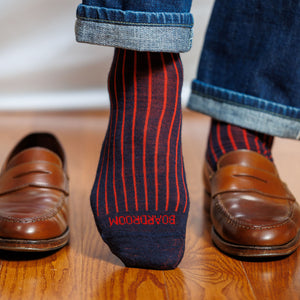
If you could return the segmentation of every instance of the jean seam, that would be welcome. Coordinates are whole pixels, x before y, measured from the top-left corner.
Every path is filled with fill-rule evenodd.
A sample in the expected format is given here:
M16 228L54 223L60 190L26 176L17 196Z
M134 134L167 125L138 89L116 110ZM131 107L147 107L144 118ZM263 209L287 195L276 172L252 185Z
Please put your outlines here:
M152 23L148 23L130 22L116 21L112 20L100 19L90 18L79 16L77 16L77 18L85 21L90 21L100 23L112 23L118 25L139 26L161 27L175 27L192 28L194 24L193 23L189 24L177 24L179 23L169 24Z
M298 118L295 118L280 114L268 111L268 110L261 109L254 107L250 105L243 104L232 101L226 99L226 102L225 100L215 96L205 94L198 91L193 90L192 93L197 95L208 99L212 99L221 103L226 103L234 106L243 107L256 111L261 112L267 113L271 115L277 116L282 118L299 122Z

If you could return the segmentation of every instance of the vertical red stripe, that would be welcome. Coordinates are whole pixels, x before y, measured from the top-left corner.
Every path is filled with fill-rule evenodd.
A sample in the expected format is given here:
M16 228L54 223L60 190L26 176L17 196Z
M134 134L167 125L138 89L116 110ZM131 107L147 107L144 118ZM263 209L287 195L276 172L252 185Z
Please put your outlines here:
M106 147L107 149L107 158L105 184L105 206L106 214L109 214L108 204L107 189L107 182L109 163L110 144L111 138L112 120L113 102L111 98L111 108L109 126L109 139L107 144L107 140L106 138L104 149L105 149L103 153L104 154L106 151ZM99 217L99 196L100 182L102 175L103 166L104 162L104 156L106 155L103 155L102 166L101 164L101 169L100 171L98 184L97 191L97 214ZM114 75L115 77L116 73L117 62L116 60L116 65L114 71ZM111 95L110 85L108 84L109 95ZM120 50L118 50L118 55L119 57ZM108 75L111 76L111 75L112 74Z
M265 134L263 136L263 145L265 149L264 154L266 156L270 159L272 159L272 157L270 149L270 145L269 136Z
M188 196L187 187L185 181L184 170L183 161L183 157L182 150L180 154L181 156L181 172L182 180L185 192L185 199L186 199L184 208L183 213L185 213L187 208L188 202ZM181 124L181 121L180 122Z
M262 154L266 155L268 153L268 149L265 142L262 142L262 145L264 149L264 153Z
M229 123L227 126L227 132L231 143L234 150L237 150L238 149L236 145L232 134L231 126Z
M137 69L136 71L137 65L137 53L138 52L134 51L134 62L133 71L134 91L134 109L133 114L132 137L132 162L133 182L134 187L135 203L135 208L137 212L138 210L138 206L137 191L136 182L135 163L135 143L134 139L135 135L135 124L136 120L137 100Z
M158 209L158 147L160 134L162 123L166 108L167 100L167 95L168 79L167 74L163 53L161 53L160 52L162 61L164 74L164 96L163 108L158 125L157 136L156 135L155 155L155 190L156 194L155 201L155 206L156 212Z
M106 136L105 140L102 157L102 161L100 170L98 182L96 195L97 203L96 201L97 216L99 216L99 197L100 183L102 176L103 168L104 164L104 160L105 154L107 150L107 138ZM105 204L106 214L108 214L109 213L108 208L107 198L105 198ZM110 107L112 113L113 107L112 100L111 98ZM111 94L110 85L108 83L108 90L110 96ZM109 79L111 76L111 72L109 75ZM116 67L114 70L115 73L116 69ZM119 54L119 49L118 51L118 56ZM110 121L111 119L111 114L110 116ZM112 72L112 71L113 70L109 71ZM107 167L108 169L108 166Z
M257 135L254 140L255 142L257 153L261 153L260 147L259 144L259 138Z
M179 141L181 134L181 130L182 114L180 113L179 123L177 136L176 145L176 156L175 165L176 181L177 197L177 201L175 209L176 213L177 212L179 208L180 200L181 195L180 194L179 184L178 173L178 162L179 158L178 155L179 145ZM185 181L183 175L183 168L182 166L181 172L182 180L185 190L185 194L186 198L184 210L183 212L185 212L187 204L187 190L185 185ZM182 153L180 150L181 165L183 165ZM183 67L181 63L181 61L179 58L180 69L183 70ZM177 70L178 72L178 67Z
M250 150L250 147L247 135L247 130L246 129L242 129L243 133L244 141L247 149Z
M170 164L170 150L171 136L173 129L178 104L179 84L179 75L176 63L173 55L171 52L171 56L175 70L177 79L176 82L176 92L175 105L173 114L170 126L169 134L168 136L167 151L166 180L166 205L165 210L167 211L169 207L169 195L170 193L169 188ZM177 158L177 154L175 157L175 163L176 165ZM176 172L176 178L178 182L177 174Z
M113 188L115 200L115 206L117 214L119 211L118 207L118 203L116 190L115 181L116 183L115 177L115 173L116 169L115 164L115 146L116 132L118 121L118 102L117 85L117 81L116 76L117 78L117 70L120 52L120 50L119 50L117 55L116 62L114 77L114 88L116 105L115 109L116 113L116 117L114 133L113 148Z
M126 211L128 211L127 194L125 180L124 160L124 133L125 123L126 103L126 95L125 76L125 64L126 54L126 50L124 50L123 64L122 67L122 74L123 94L123 103L124 101L122 126L121 137L121 149L122 169L122 180L123 186L125 207Z
M218 121L217 126L217 138L219 146L223 154L227 153L226 152L224 148L221 140L220 128L220 124Z
M111 134L111 127L112 127L110 123L109 138L108 144L107 161L106 175L105 180L105 198L106 214L110 213L109 212L108 209L108 205L107 188L107 182L108 176L109 162L110 150ZM111 124L111 121L110 122Z
M179 121L178 131L177 135L176 146L176 154L175 159L176 157L175 164L176 181L177 197L177 201L175 211L177 212L179 207L180 201L180 195L178 175L178 154L179 142L181 129L181 125L180 123L181 121ZM180 120L181 120L181 114L180 116ZM181 162L182 164L182 159ZM184 182L183 178L182 179Z
M176 94L174 110L171 122L170 127L168 138L167 153L167 166L166 171L167 169L166 180L166 205L165 210L167 211L169 207L169 195L170 191L169 180L170 173L169 175L170 163L170 150L171 136L173 129L175 119L178 105L179 95L179 74L176 62L174 57L172 53L171 52L171 56L173 64L175 69L176 77ZM179 130L177 136L176 144L175 165L175 178L177 194L177 204L175 210L177 211L179 205L180 197L178 179L178 175L177 171L178 165L178 146L180 130L180 126L179 125Z
M148 123L150 114L152 98L152 74L151 61L150 52L147 52L148 67L149 71L148 76L148 100L146 118L144 128L143 147L143 171L144 179L145 199L145 210L148 211L148 195L147 180L146 161L146 145L147 139Z
M108 171L109 167L110 149L111 139L112 121L112 110L113 108L111 107L110 119L109 124L109 135L108 144L107 157L107 161L106 166L107 166L106 170L105 181L105 200L106 214L109 214L108 203L108 198L107 193L108 193L107 189Z
M106 150L107 144L107 140L106 138L104 146L103 153L102 161L100 170L98 182L97 189L96 197L97 201L96 205L97 209L97 216L99 216L99 194L100 182L102 175L103 168L104 162L104 158ZM105 203L106 208L106 212L108 215L108 207L107 203Z

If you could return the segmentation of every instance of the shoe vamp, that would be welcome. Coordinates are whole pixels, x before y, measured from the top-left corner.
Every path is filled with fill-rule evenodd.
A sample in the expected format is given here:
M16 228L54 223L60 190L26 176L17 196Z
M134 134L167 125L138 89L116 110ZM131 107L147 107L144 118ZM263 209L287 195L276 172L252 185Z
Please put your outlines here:
M296 203L283 199L276 199L260 195L248 193L227 193L216 196L212 209L212 217L214 227L218 233L224 240L237 244L245 245L268 246L273 246L286 244L292 240L297 236L300 226L300 212L299 207Z
M263 195L255 193L240 193L227 193L222 195L219 199L220 203L228 214L229 214L231 219L235 220L240 223L247 225L256 226L268 226L285 222L292 216L293 212L293 205L289 200L270 197Z
M44 217L55 214L63 204L63 193L57 190L45 188L37 188L29 187L17 191L0 196L0 218L27 219L31 219Z

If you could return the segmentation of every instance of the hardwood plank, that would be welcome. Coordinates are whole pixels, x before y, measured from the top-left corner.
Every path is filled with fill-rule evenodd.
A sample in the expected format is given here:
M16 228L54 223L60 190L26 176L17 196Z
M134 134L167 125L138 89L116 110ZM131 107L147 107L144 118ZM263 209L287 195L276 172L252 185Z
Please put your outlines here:
M182 263L179 268L173 271L166 272L168 291L171 299L256 299L243 269L239 261L234 261L225 256L220 254L214 247L210 247L200 250L198 246L194 252L187 251L186 256L187 257Z
M79 292L76 288L76 284L71 285L65 283L69 282L70 277L76 279L74 269L74 265L70 263L68 257L74 256L72 248L68 246L57 252L46 254L34 254L34 255L3 252L0 253L2 264L1 272L0 274L1 298L6 299L57 299L59 298L66 299Z
M300 277L299 268L299 250L285 259L266 262L243 262L246 271L254 293L257 299L292 299L300 299L300 285L299 281Z

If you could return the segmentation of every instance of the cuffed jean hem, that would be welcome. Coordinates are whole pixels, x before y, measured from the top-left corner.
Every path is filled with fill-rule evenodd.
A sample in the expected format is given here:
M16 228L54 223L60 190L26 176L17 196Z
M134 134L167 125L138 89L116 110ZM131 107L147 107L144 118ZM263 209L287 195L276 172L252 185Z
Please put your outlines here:
M242 127L264 133L269 135L300 140L300 110L296 108L290 107L248 95L243 94L209 85L199 81L193 81L192 92L187 105L189 109L203 113L221 121L233 124Z
M193 27L193 16L189 13L164 13L123 11L115 9L110 9L99 7L92 7L84 5L79 5L77 11L77 19L75 27L76 39L78 42L82 42L106 46L109 46L140 51L163 52L172 52L176 53L189 51L192 45Z

